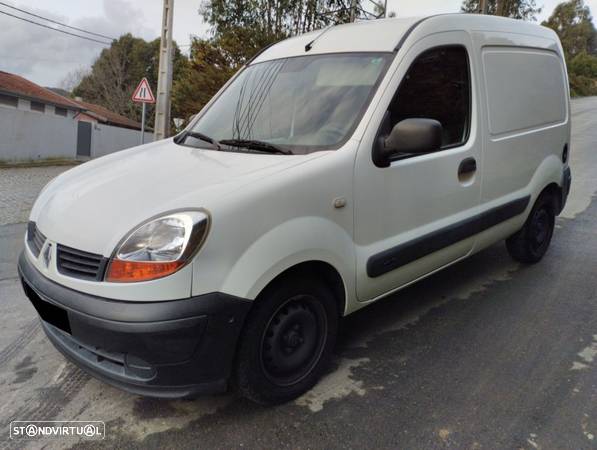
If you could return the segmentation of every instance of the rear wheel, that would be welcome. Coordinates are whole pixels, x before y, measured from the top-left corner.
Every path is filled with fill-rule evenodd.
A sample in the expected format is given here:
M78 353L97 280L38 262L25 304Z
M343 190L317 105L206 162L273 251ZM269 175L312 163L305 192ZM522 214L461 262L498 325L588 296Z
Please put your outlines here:
M262 404L272 404L285 402L295 398L308 390L317 382L328 363L335 343L338 323L338 313L335 299L331 291L323 284L315 280L290 277L275 283L257 300L247 319L240 342L233 381L241 395Z
M521 230L506 240L506 244L508 251L512 258L520 262L527 263L535 263L541 260L547 251L552 237L555 225L555 206L553 197L548 194L542 194L535 204L525 224Z

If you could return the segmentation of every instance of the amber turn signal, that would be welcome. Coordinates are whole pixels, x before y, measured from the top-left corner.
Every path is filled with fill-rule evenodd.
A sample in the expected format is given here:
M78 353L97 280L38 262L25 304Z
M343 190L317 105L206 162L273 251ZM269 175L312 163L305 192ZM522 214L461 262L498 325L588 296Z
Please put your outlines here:
M125 261L117 259L113 259L110 263L106 277L106 281L111 282L135 282L146 281L167 276L177 271L184 263L183 261L164 262L154 261Z

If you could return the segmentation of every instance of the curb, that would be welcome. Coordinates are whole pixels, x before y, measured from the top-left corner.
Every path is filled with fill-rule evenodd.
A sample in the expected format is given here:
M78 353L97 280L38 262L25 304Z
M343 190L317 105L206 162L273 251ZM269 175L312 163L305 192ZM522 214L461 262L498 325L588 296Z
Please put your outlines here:
M49 160L45 161L38 161L16 162L0 162L0 169L23 168L48 167L49 166L74 166L80 164L85 161L69 160Z

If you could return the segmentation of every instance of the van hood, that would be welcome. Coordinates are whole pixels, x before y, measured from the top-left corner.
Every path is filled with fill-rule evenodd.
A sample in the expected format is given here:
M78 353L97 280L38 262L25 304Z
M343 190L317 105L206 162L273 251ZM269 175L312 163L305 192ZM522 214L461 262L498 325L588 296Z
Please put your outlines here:
M273 174L322 156L325 152L314 153L307 155L275 155L198 149L179 145L169 139L119 152L85 163L58 176L43 189L32 210L30 220L35 221L41 231L52 241L85 251L109 256L119 241L138 224L159 214L176 209L205 207L209 210L213 202L241 188Z

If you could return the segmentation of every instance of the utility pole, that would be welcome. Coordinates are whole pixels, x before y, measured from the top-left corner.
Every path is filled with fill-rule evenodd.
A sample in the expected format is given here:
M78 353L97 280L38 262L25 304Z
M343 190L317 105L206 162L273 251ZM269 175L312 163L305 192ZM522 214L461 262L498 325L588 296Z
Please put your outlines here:
M169 132L171 101L173 53L173 45L172 36L174 0L163 0L163 10L162 25L160 47L156 110L154 130L154 139L159 140L168 137Z
M351 0L350 13L350 22L355 22L357 15L357 9L358 5L357 0Z

